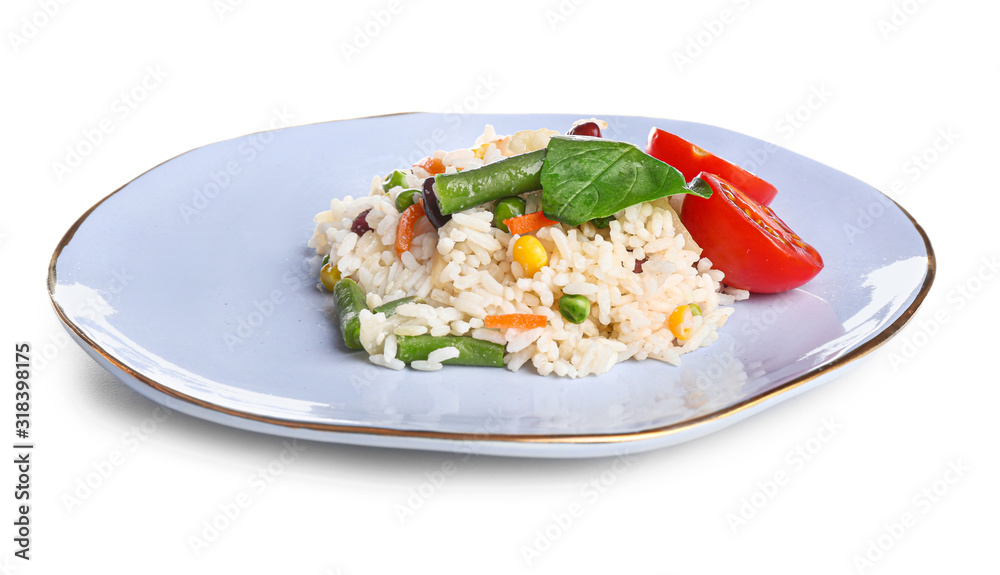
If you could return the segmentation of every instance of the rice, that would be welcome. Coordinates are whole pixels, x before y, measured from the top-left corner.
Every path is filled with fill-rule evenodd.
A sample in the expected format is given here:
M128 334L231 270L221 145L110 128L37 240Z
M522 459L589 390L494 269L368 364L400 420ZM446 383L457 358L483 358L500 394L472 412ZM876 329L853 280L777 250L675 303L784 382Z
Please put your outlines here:
M420 371L436 371L442 369L443 364L436 362L432 362L428 360L413 360L410 365L413 368Z
M728 305L749 296L748 292L723 286L724 274L713 267L681 225L673 200L666 198L631 206L614 215L604 230L587 223L574 227L556 224L534 232L549 256L548 264L530 278L512 256L515 237L493 226L490 205L480 206L456 214L438 230L418 227L411 249L398 258L394 248L399 213L393 204L401 186L385 193L377 176L367 196L331 200L330 209L315 216L316 229L308 245L328 257L343 277L352 277L368 295L368 305L414 295L420 303L402 304L391 317L362 311L360 339L372 363L399 370L404 365L396 356L399 336L429 335L464 335L506 346L505 367L515 372L530 363L539 374L577 377L608 372L615 364L630 359L655 359L677 365L682 355L712 343L734 309ZM512 154L511 141L518 152L544 147L552 131L539 131L501 138L489 125L473 150L434 153L448 169L473 169ZM496 330L483 327L486 316L512 313L541 314L549 319L545 328ZM564 293L586 297L592 304L590 315L581 325L565 321L556 307ZM702 312L693 318L692 335L682 342L666 325L671 311L694 302ZM433 351L426 360L412 361L410 366L419 370L440 370L443 362L458 356L458 349L450 346ZM355 217L367 209L370 230L361 237L350 230ZM429 174L417 166L407 173L407 184L417 188ZM540 209L539 193L527 194L528 211Z
M458 358L460 354L459 348L452 346L447 346L435 350L429 353L427 361L433 363L441 363L450 359Z

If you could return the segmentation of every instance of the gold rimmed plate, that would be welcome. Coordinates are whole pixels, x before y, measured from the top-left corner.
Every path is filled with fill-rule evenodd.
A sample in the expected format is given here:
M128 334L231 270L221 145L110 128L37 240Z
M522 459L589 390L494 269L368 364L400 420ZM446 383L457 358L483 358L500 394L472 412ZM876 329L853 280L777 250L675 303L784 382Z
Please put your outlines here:
M685 356L680 368L655 361L627 361L604 375L571 380L497 369L450 367L437 372L393 371L371 365L363 353L347 351L329 317L330 296L316 288L317 257L305 245L313 230L312 215L327 208L330 198L367 193L372 176L406 165L434 150L467 147L489 122L501 133L544 127L565 131L578 116L553 114L495 115L400 114L286 128L207 145L160 164L106 197L74 223L52 255L48 287L55 310L73 337L95 360L139 393L177 410L226 425L305 439L378 446L537 457L594 457L660 448L718 430L827 380L892 337L921 304L934 278L934 257L930 242L918 224L900 207L871 186L818 162L750 137L713 126L663 119L611 116L606 136L642 145L651 126L668 129L738 163L753 160L759 174L779 188L773 207L822 254L827 268L799 290L741 301L715 344ZM856 224L858 207L880 215L862 228Z

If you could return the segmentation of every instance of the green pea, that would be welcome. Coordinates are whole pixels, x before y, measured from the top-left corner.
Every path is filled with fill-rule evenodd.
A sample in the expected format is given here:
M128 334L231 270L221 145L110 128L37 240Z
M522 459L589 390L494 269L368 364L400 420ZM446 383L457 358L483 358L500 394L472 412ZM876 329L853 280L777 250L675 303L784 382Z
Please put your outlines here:
M561 314L565 320L575 324L581 324L586 320L590 313L591 307L591 303L586 296L577 294L566 294L561 297L558 302L558 306Z
M606 216L608 217L595 218L590 221L596 228L601 229L607 228L609 225L609 223L613 216Z
M393 188L398 186L404 188L407 184L407 176L405 172L399 170L395 170L383 179L382 187L385 192L389 192Z
M400 191L396 198L395 203L397 210L401 213L420 199L421 190L411 188Z
M509 229L503 220L524 215L526 206L526 201L519 197L515 196L498 200L494 207L494 217L493 222L495 227L509 234Z

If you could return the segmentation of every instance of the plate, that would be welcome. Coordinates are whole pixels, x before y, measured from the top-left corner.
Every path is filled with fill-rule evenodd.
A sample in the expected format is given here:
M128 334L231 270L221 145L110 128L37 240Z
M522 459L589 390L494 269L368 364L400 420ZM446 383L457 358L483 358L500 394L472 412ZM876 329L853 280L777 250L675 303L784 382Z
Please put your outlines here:
M760 140L717 127L673 120L610 115L605 136L642 145L652 125L672 131L726 158L751 167L780 190L772 206L823 255L827 267L802 289L741 301L715 344L685 356L679 368L655 361L621 363L607 374L572 380L506 370L450 366L438 372L394 371L370 365L364 353L347 352L331 319L332 297L315 287L319 260L305 245L313 230L312 215L327 208L332 197L366 194L373 176L407 165L435 150L468 147L488 122L500 133L545 127L564 131L581 115L468 115L415 113L337 121L264 132L200 147L155 167L104 198L69 228L50 260L48 288L55 311L74 339L101 365L134 390L170 408L225 425L310 440L493 455L596 458L659 448L714 432L824 382L886 341L905 324L928 293L934 274L934 254L925 232L903 209L871 186L825 165Z

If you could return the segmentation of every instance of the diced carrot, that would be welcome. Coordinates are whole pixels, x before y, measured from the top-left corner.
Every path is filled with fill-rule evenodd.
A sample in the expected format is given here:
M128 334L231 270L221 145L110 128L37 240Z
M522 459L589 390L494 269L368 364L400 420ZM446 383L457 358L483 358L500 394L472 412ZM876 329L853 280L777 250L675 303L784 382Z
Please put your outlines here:
M510 233L518 235L532 232L546 226L552 225L558 223L545 217L543 211L539 211L506 219L503 223L508 226Z
M529 329L542 327L543 329L547 324L547 320L546 316L537 314L516 314L491 315L487 315L484 320L484 324L486 328L510 328Z
M422 168L432 175L436 175L444 173L446 170L441 159L430 156L413 165Z
M403 253L410 249L416 223L425 214L422 202L411 204L400 216L397 225L395 248L397 255L401 257Z

